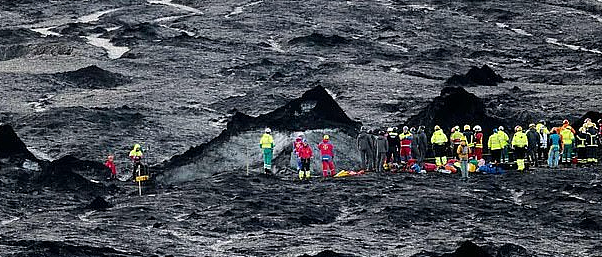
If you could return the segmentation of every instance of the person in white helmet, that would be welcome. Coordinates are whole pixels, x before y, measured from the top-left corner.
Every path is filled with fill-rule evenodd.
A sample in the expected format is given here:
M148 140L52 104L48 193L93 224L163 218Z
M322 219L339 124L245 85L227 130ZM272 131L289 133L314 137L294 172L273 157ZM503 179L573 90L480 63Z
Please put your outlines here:
M270 128L266 128L265 131L260 140L260 147L262 150L262 152L264 160L264 172L267 174L271 174L272 164L273 150L274 146L274 142L273 138L271 134L272 132Z

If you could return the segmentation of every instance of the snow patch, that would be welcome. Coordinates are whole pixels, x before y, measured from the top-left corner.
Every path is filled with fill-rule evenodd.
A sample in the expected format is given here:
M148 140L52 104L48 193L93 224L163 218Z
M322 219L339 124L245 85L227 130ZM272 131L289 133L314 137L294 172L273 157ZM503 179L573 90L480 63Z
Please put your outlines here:
M256 1L258 2L253 2L240 6L235 7L231 13L223 17L228 18L229 18L232 16L240 14L244 12L244 8L256 5L261 3L264 1Z
M522 29L520 29L512 28L511 30L518 34L526 36L532 36L534 35L527 32Z
M282 49L282 46L274 40L273 39L269 39L268 42L271 47L270 49L271 49L276 52L282 53L286 52Z
M327 88L325 88L326 92L334 99L336 100L337 99L337 95L333 92Z
M602 51L601 51L597 49L588 49L580 46L568 44L560 43L558 39L552 38L546 38L545 42L551 44L568 48L572 50L578 51L582 51L589 52L597 54L602 54Z
M38 163L34 162L30 160L26 160L23 164L22 167L25 169L33 171L41 171L41 169Z
M89 23L99 21L101 17L105 15L116 11L122 9L120 8L116 8L114 9L110 9L108 10L95 12L91 14L83 16L77 19L77 22L80 23Z
M105 49L110 59L117 59L130 50L130 48L126 47L115 46L115 45L110 42L110 39L100 38L100 34L96 34L92 35L83 37L88 40L88 44Z
M387 46L391 47L396 48L403 52L408 52L408 48L402 46L389 43L383 42L379 42L382 44L386 46Z
M8 220L6 220L0 221L0 225L3 226L5 226L16 221L20 220L20 218L19 217L16 217L12 218Z
M189 6L172 3L172 0L148 0L148 3L153 4L157 4L169 6L185 11L190 12L196 14L203 14L203 12L195 8Z
M420 5L410 5L406 6L409 7L413 9L426 10L431 11L435 11L436 9L434 7L424 4Z
M52 31L50 30L56 28L56 26L51 26L53 27L37 28L32 28L31 30L42 35L42 37L53 36L59 37L63 35L60 34Z

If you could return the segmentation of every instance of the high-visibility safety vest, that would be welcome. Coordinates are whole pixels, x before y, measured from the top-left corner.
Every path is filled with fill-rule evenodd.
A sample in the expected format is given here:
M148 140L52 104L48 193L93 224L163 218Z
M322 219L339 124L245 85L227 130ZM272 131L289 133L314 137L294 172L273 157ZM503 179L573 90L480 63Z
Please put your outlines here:
M524 148L528 146L528 138L526 134L522 131L519 131L515 133L512 140L512 146L522 148Z
M499 139L502 148L506 147L508 145L509 137L505 132L500 130L500 131L497 132L498 136L498 141Z
M488 140L488 148L491 150L499 150L503 148L503 145L500 139L500 135L497 133L495 133L491 135Z
M405 133L403 133L399 135L401 146L402 147L410 147L413 139L412 134L409 132Z
M274 143L273 138L270 134L263 134L260 141L260 147L263 149L269 149L274 147Z
M574 135L572 131L570 126L566 127L568 128L563 129L560 133L560 134L562 137L563 144L568 145L572 144L574 139Z
M462 139L464 135L460 132L458 131L456 131L450 135L450 139L453 143L454 144L458 145L460 144Z
M437 145L443 145L448 142L448 138L447 137L441 129L437 130L436 130L431 137L431 143Z

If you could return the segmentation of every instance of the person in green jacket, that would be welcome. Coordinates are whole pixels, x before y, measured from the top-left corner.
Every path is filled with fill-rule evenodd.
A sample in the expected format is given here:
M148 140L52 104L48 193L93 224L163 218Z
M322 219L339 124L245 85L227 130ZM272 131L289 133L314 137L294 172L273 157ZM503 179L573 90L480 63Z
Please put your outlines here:
M517 165L517 169L520 171L524 171L525 169L525 155L528 145L528 139L527 135L523 131L522 127L520 126L516 126L515 129L515 133L512 139L512 147L514 150Z
M497 131L499 138L497 138L501 141L502 145L500 161L503 163L505 163L509 162L508 150L509 146L509 137L504 131L504 127L502 126L501 125L498 129L498 133Z
M564 149L562 153L561 162L566 164L570 164L572 159L573 151L573 143L575 139L574 133L572 127L569 125L564 125L560 132L560 134L562 139L562 143L564 147ZM568 124L568 122L564 123Z
M260 147L262 150L263 157L264 161L264 172L267 174L271 174L272 164L273 150L274 146L274 142L273 138L271 134L272 132L270 128L266 128L265 131L260 140Z

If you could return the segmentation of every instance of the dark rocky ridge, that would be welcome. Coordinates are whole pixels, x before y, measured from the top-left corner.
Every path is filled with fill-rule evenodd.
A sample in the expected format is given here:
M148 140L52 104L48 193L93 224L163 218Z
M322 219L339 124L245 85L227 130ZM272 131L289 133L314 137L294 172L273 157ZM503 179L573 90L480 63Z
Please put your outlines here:
M445 84L452 86L475 86L479 85L492 86L497 86L498 83L503 83L504 79L499 75L494 72L488 65L484 65L480 68L474 66L464 75L454 75L446 80Z
M468 92L463 87L446 87L442 89L440 96L434 98L431 103L416 115L410 118L407 123L412 126L425 125L427 131L432 131L435 125L439 125L447 134L454 125L462 127L466 124L473 125L480 125L487 134L493 129L501 125L506 126L506 121L500 118L493 117L488 114L483 100L473 94Z
M130 79L118 73L111 72L103 69L95 65L92 65L87 67L72 71L55 74L54 76L60 80L62 80L72 84L76 87L80 88L91 89L102 89L113 88L121 85L130 82Z
M26 146L21 140L10 125L0 125L0 158L11 158L21 160L27 159L32 160L37 160L33 154L28 150Z

